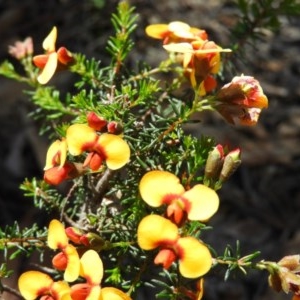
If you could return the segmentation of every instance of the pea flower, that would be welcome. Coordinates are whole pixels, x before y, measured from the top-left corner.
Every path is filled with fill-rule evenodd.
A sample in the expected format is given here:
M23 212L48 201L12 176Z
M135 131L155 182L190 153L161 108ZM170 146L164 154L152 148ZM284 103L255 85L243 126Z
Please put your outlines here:
M219 91L216 96L216 101L214 106L219 113L224 117L226 121L232 124L238 124L251 126L256 124L262 109L268 107L268 100L261 87L258 81L254 78L250 76L245 76L243 75L234 77L231 82L223 86Z
M103 161L105 161L108 168L114 170L121 168L129 161L130 155L130 149L127 143L120 137L113 134L105 133L98 135L94 129L84 124L74 124L67 129L66 138L69 154L76 156L81 154L84 152L89 152L84 162L83 166L89 166L94 171L99 169Z
M48 183L53 185L57 185L64 181L68 179L74 178L85 172L80 164L66 161L67 157L67 143L64 138L61 140L57 140L51 144L47 151L46 158L46 164L44 168L44 180Z
M31 56L33 53L33 42L31 37L27 37L24 41L16 41L14 45L13 46L9 46L9 51L8 49L9 54L19 60L20 60L27 56Z
M87 250L82 256L80 260L80 276L84 278L87 281L84 283L79 283L72 286L70 294L73 300L113 300L111 299L120 300L130 300L130 297L121 291L115 288L103 288L102 290L100 285L103 277L103 264L101 259L96 251L92 250Z
M39 55L33 57L33 62L36 66L42 70L37 79L40 84L46 84L53 76L56 70L66 69L69 66L74 63L74 58L71 53L65 47L61 47L56 51L55 45L57 37L57 28L54 26L52 30L44 40L42 44L43 48L46 52L45 54Z
M221 59L220 58L220 52L230 52L230 49L224 49L217 45L213 41L203 40L197 40L189 43L185 42L181 43L174 43L163 46L168 52L183 53L183 62L182 60L185 75L189 80L193 88L198 88L198 94L202 96L211 91L215 88L217 84L215 79L210 75L219 73Z
M48 275L39 271L27 271L20 276L18 280L18 285L20 292L22 296L25 300L32 300L36 299L45 300L71 300L70 293L70 287L66 282L62 281L56 281L58 282L53 281L51 277Z
M219 205L219 198L215 191L208 187L202 184L197 184L187 191L184 188L180 183L178 177L171 173L166 171L155 170L147 173L142 177L139 185L139 189L142 199L148 204L153 207L158 207L164 204L167 204L167 217L172 219L177 224L181 223L185 218L186 215L189 220L207 221L217 210Z
M290 255L284 257L277 263L272 263L270 266L271 273L268 279L269 280L269 284L274 290L278 292L283 291L286 293L293 292L294 294L293 300L300 298L300 255Z
M147 26L145 30L147 35L153 38L158 39L162 39L164 44L167 44L175 42L189 41L198 39L207 40L207 34L205 30L202 30L195 27L190 27L190 25L180 21L175 21L168 24L154 24Z
M175 260L179 259L179 270L183 277L194 278L202 276L210 270L212 263L212 258L209 249L202 243L193 237L179 237L178 228L174 223L167 219L158 215L148 215L139 223L137 233L138 245L144 250L152 250L159 247L159 251L154 261L155 264L161 264L167 270Z
M49 248L56 250L59 248L60 252L54 256L52 262L54 267L59 270L64 271L64 279L69 282L73 282L78 278L80 269L80 263L79 256L75 247L71 244L69 244L67 234L66 236L64 225L59 221L54 219L49 223L48 235L47 240Z

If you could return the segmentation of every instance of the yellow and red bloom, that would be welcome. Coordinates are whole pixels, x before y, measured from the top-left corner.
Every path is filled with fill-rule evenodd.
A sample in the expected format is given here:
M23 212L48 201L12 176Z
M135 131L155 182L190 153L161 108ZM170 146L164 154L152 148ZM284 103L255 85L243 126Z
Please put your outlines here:
M183 53L183 62L182 60L185 75L189 80L193 88L197 88L199 96L202 96L211 91L215 88L217 84L215 78L210 74L216 74L219 72L221 60L220 57L220 52L230 52L230 49L224 49L217 45L213 41L203 40L198 40L188 43L174 43L163 46L168 52Z
M105 133L98 135L94 129L84 124L75 124L70 126L67 130L66 138L69 152L70 154L75 156L80 155L84 152L89 152L84 163L84 166L88 166L94 171L98 170L101 166L103 161L105 161L108 168L114 170L121 168L129 161L130 155L130 149L125 140L118 136L113 134Z
M61 47L56 51L55 45L57 37L57 28L54 26L52 30L44 40L43 43L43 49L47 52L41 55L37 55L33 57L33 62L36 66L42 70L37 79L40 84L45 84L51 79L54 74L56 70L66 69L67 68L74 63L74 58L71 53L65 47Z
M48 183L53 185L57 185L68 179L77 177L85 172L80 164L66 161L67 157L67 143L64 138L61 140L57 140L51 144L47 151L46 160L46 164L44 168L44 180Z
M181 237L178 232L178 228L174 223L167 219L158 215L149 215L142 219L138 226L137 234L139 246L145 250L152 250L159 247L159 251L154 261L157 264L162 264L165 269L169 268L173 262L178 259L179 261L179 270L183 277L194 278L199 277L205 274L210 270L212 263L212 259L209 248L194 237Z
M60 281L54 282L50 276L44 273L37 271L27 271L20 276L18 280L18 285L20 292L22 296L26 300L33 300L37 299L46 300L71 300L70 293L70 288L68 284L64 281Z
M73 300L130 300L130 297L120 290L112 287L101 288L101 283L103 276L104 271L102 261L98 254L95 250L87 250L82 256L80 260L80 276L84 278L87 281L84 283L79 283L72 286L70 294L72 299Z
M207 34L205 30L197 29L199 28L191 27L186 23L179 21L175 21L168 24L154 24L147 26L145 30L147 35L153 38L158 39L162 39L164 44L167 44L175 42L179 42L190 41L199 39L206 40L207 38Z
M237 123L243 125L255 125L257 122L262 109L268 107L268 100L261 87L258 81L254 78L250 76L245 76L243 75L234 77L231 82L223 86L219 91L216 96L216 101L214 105L216 109L229 123L233 124Z
M76 300L95 299L99 299L101 289L100 284L102 280L103 276L103 264L97 252L93 250L87 250L82 256L80 260L80 276L84 278L87 281L84 283L80 283L76 284L71 287L71 295L72 299Z
M64 279L69 282L73 282L78 278L80 269L80 263L79 256L76 249L73 245L69 244L67 234L66 236L64 225L59 221L54 219L50 222L48 232L48 236L47 240L49 248L55 250L59 249L61 251L55 255L52 261L54 267L58 269L64 271Z
M175 223L180 224L185 218L186 215L189 220L207 221L217 210L219 205L219 200L218 196L214 190L202 184L198 184L194 186L189 190L186 191L184 187L181 185L178 177L171 173L166 171L154 170L145 174L140 181L139 188L141 196L146 203L153 207L158 207L164 204L167 205L167 217L172 219Z

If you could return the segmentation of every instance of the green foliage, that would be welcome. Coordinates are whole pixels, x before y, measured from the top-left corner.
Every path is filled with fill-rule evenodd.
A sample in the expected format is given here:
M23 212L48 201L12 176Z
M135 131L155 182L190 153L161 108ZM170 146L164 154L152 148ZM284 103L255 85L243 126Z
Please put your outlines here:
M105 283L124 289L134 296L140 287L153 288L157 299L190 299L189 293L195 296L199 293L199 289L195 288L195 281L186 279L179 273L178 263L173 263L167 271L153 265L153 260L158 250L144 251L137 244L137 228L141 220L149 214L165 215L166 203L159 207L151 207L143 201L139 192L139 183L144 174L151 170L164 170L175 174L185 189L189 190L196 184L203 183L206 162L209 153L215 146L214 137L203 135L199 138L186 133L185 127L192 123L191 116L196 112L215 109L211 104L217 98L208 96L201 98L197 93L197 89L189 88L192 95L187 101L177 96L185 75L183 68L174 65L171 58L158 63L158 68L151 69L146 63L137 65L137 72L127 68L126 60L134 46L132 35L137 26L138 16L133 8L125 1L121 1L111 19L115 34L109 38L106 49L112 58L110 64L105 66L94 58L89 59L83 54L74 54L75 62L69 69L73 73L74 83L66 93L53 86L40 85L36 78L38 71L29 60L20 61L24 65L25 76L18 74L11 63L5 60L0 66L0 74L14 80L27 83L31 90L25 92L35 107L29 116L43 122L39 132L48 135L51 141L65 138L68 127L72 124L86 124L88 120L88 113L92 112L101 117L107 122L116 122L121 128L120 136L129 144L131 153L130 162L119 170L109 170L104 163L99 169L68 177L65 183L58 188L47 184L44 180L26 179L20 187L26 197L32 198L35 207L80 230L90 237L89 245L77 246L82 253L88 247L100 253L105 266ZM291 0L275 1L268 0L256 1L237 0L237 4L242 17L232 32L237 50L242 51L246 36L254 40L258 38L257 29L279 30L280 25L279 16L284 15L289 17L300 13L300 5ZM36 223L29 228L21 229L16 221L12 226L7 226L0 230L0 248L3 252L5 259L15 259L20 253L30 255L35 249L43 253L46 246L47 229L39 229ZM229 244L219 257L212 248L214 266L226 266L225 281L235 269L247 274L248 269L266 269L264 264L254 262L260 252L255 252L243 257L238 242L235 251ZM189 220L179 226L179 234L185 237L193 237L205 245L205 241L200 241L203 231L212 231L212 227L203 222ZM79 166L85 168L87 154L79 152L76 157L69 154L66 161L74 166L78 159L85 162ZM167 83L154 76L159 73L180 75ZM60 150L51 159L58 171L63 170L64 162L59 161ZM5 263L0 266L0 280L9 276L11 272ZM96 6L101 6L104 1L93 1ZM150 277L149 270L154 273L155 277ZM84 145L83 152L91 145Z

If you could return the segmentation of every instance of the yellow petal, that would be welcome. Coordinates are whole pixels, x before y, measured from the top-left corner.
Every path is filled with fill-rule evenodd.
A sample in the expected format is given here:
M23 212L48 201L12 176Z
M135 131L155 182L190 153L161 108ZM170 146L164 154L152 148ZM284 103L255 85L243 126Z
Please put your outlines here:
M100 296L101 291L101 287L98 285L94 286L93 286L90 291L89 295L87 296L86 300L97 300L101 299Z
M66 133L66 138L68 149L71 155L72 155L76 156L81 154L90 147L91 149L97 140L98 136L95 130L87 125L85 124L75 124L70 126L69 126Z
M147 173L143 176L141 180L139 185L139 189L141 196L146 203L154 207L158 207L163 204L164 198L169 195L182 195L185 191L183 186L180 184L179 180L175 175L171 173L166 171L155 170Z
M66 160L67 152L67 144L65 139L61 139L63 140L57 140L51 144L49 148L48 149L46 157L46 164L44 168L44 170L47 170L53 167L57 164L57 160L59 162L60 166L63 166Z
M170 243L171 246L178 238L178 229L176 225L169 220L162 217L158 215L148 215L139 223L137 231L137 235L138 243L141 248L145 250L150 250L155 248L159 246L164 243Z
M57 28L54 26L50 33L48 35L44 40L42 45L44 50L47 50L45 51L49 52L55 51L55 45L57 37Z
M212 263L212 259L211 254L207 246L202 243L196 239L192 237L184 237L179 239L177 244L179 256L179 270L181 274L185 277L190 278L194 278L199 277L205 274L210 270Z
M173 32L180 31L184 31L189 32L191 28L190 27L188 24L180 21L174 21L170 23L169 22L168 27L169 31Z
M122 291L116 288L112 287L106 287L101 289L100 299L98 300L131 300L131 298L126 294Z
M87 250L82 256L80 260L81 263L80 274L82 277L86 278L87 282L94 285L100 284L103 277L103 264L101 258L100 258L98 253L94 250Z
M194 53L194 50L191 44L189 43L170 43L172 44L163 45L164 49L166 49L166 50L171 52L188 53Z
M67 259L67 267L65 270L64 275L64 279L69 282L73 282L74 281L79 277L80 269L80 259L78 253L76 249L73 245L69 244L69 246L68 244L64 250L65 255L66 253Z
M56 70L58 61L57 58L57 53L55 52L53 52L48 55L48 59L46 64L45 66L38 77L37 78L37 79L40 84L46 84L53 76Z
M50 288L53 282L53 281L50 276L41 272L37 271L29 271L24 273L19 277L18 281L18 285L21 295L27 300L33 300L40 296L43 291L43 289L46 293Z
M49 248L56 250L57 248L62 249L68 245L68 239L66 234L65 231L64 225L59 221L55 219L52 219L49 225L48 232L48 236L47 240Z
M184 193L183 197L187 199L191 205L190 209L188 211L188 220L195 220L204 221L208 220L211 216L215 214L218 209L219 205L219 198L216 192L212 189L202 184L198 184L188 191Z
M68 284L66 282L62 281L57 281L56 283L55 281L51 287L51 289L52 293L58 295L58 299L63 300L61 299L67 300L71 300L70 292L70 288Z
M108 168L112 170L120 169L122 167L129 161L130 157L130 149L126 141L124 140L120 137L116 135L105 133L101 135L98 141L99 146L101 146L101 149L105 157L106 163Z
M145 30L147 35L153 38L159 39L163 39L168 32L168 25L166 24L154 24L147 26Z

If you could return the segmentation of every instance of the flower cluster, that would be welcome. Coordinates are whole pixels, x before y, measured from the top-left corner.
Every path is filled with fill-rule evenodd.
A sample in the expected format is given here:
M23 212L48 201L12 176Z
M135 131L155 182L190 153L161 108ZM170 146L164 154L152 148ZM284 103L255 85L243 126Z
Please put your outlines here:
M183 72L198 96L204 96L208 93L213 92L217 87L217 83L216 76L219 72L221 67L221 52L231 52L231 49L223 49L213 41L209 40L207 34L204 30L192 27L182 22L176 21L168 24L156 24L150 25L146 28L146 32L150 37L163 40L163 47L172 54L176 53L176 61L181 63L183 68ZM230 83L224 85L215 95L207 100L211 108L217 110L230 124L239 124L249 126L256 124L262 109L268 107L268 100L263 91L258 81L252 77L243 75L234 77Z
M50 222L48 234L48 247L55 250L59 249L61 251L55 255L52 261L54 267L60 271L64 271L64 280L54 281L49 275L39 271L28 271L22 274L19 278L18 284L21 295L27 300L41 299L48 300L109 300L113 299L120 300L130 300L131 298L119 289L112 287L101 287L101 283L104 271L102 261L98 254L95 250L91 249L86 250L80 258L75 246L69 243L67 232L72 238L77 237L76 242L89 246L89 242L87 236L78 232L74 236L74 228L64 228L62 223L55 219ZM70 287L70 282L76 282Z
M219 199L215 191L205 185L197 184L187 191L179 182L179 178L170 172L158 170L154 170L145 174L141 180L139 186L140 193L143 200L152 207L166 206L165 216L153 214L148 215L142 219L138 227L137 233L139 246L145 250L160 249L154 261L155 264L160 264L167 270L177 259L179 262L179 270L182 276L189 278L196 278L202 276L208 272L212 265L212 259L211 254L208 248L205 244L194 237L182 235L180 230L188 220L200 221L204 222L214 215L218 208L219 204Z
M185 23L177 21L167 24L158 24L150 25L146 28L146 32L150 37L162 39L164 44L163 47L169 52L182 54L177 58L182 64L184 70L184 74L188 79L193 87L197 92L201 96L215 89L217 85L214 75L218 73L220 69L220 65L221 61L220 56L220 52L230 52L230 49L223 49L214 42L209 40L206 31L198 28L191 27Z
M68 127L66 131L66 137L56 141L51 144L47 152L44 180L50 184L57 185L67 179L74 178L83 174L89 171L98 171L104 160L109 169L114 170L122 168L129 160L130 156L130 149L127 143L118 135L114 134L117 130L118 126L116 122L107 122L93 113L87 116L89 125L85 124L74 124ZM85 153L87 154L83 163L76 162L67 160L68 153L73 156L79 156ZM103 130L105 126L108 132L98 132L99 129Z

